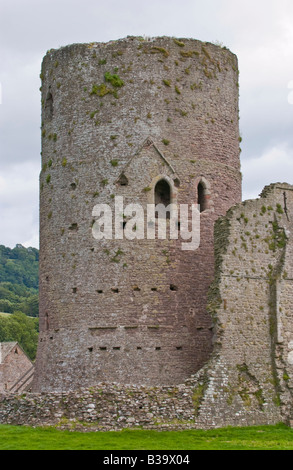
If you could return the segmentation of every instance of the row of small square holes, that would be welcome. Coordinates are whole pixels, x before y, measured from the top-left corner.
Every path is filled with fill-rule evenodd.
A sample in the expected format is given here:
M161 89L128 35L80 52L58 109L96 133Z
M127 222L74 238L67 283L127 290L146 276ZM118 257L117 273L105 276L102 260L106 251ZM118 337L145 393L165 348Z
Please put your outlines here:
M106 351L107 349L107 347L100 347L99 349L102 351ZM177 349L178 351L184 349L181 346L180 347L176 347L176 351ZM113 350L121 350L121 348L119 347L113 347ZM160 351L161 349L161 347L156 347L155 350ZM88 349L91 353L93 350L93 348L88 348ZM142 347L137 347L137 350L142 350Z
M177 286L171 284L170 286L170 290L173 291L178 291L178 290ZM113 288L111 289L113 293L118 293L120 292L118 288ZM133 291L138 292L142 291L141 290L139 287L135 287L134 286ZM99 294L103 294L105 292L102 290L97 290L98 295ZM76 294L78 289L76 288L72 288L73 293ZM156 288L151 288L151 291L156 292L159 290Z

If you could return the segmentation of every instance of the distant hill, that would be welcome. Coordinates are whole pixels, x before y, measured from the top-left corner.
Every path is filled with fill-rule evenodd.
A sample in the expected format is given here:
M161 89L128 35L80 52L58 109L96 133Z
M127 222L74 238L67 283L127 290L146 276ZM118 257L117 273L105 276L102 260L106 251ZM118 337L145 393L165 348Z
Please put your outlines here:
M0 282L8 282L29 288L38 289L39 252L39 250L35 248L26 248L19 244L13 249L0 245Z

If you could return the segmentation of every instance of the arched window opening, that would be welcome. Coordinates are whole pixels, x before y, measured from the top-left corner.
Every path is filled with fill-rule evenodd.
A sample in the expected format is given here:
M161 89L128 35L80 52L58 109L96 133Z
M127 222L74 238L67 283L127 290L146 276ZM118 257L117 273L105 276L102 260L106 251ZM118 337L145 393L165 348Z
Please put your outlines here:
M170 186L166 180L163 179L159 181L158 182L155 187L155 204L156 206L160 204L165 205L163 206L168 207L171 203L171 190ZM170 219L170 213L169 210L166 214L166 218ZM156 214L156 218L160 217L157 211Z
M207 202L206 192L206 188L204 184L201 181L198 185L198 189L197 194L198 192L198 197L197 204L199 205L199 209L201 213L205 211L208 207Z
M155 189L155 204L163 204L166 208L171 202L171 191L170 186L167 181L163 180L161 180L156 184Z

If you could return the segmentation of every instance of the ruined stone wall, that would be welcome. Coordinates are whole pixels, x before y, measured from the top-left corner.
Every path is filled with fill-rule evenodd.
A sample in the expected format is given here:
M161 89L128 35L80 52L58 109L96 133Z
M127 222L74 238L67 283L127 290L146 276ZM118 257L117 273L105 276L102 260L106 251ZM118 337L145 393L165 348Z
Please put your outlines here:
M154 429L186 429L194 427L197 413L197 400L193 396L193 387L183 384L176 387L159 387L127 386L101 383L89 389L81 389L70 392L39 394L24 393L20 395L0 395L0 423L20 425L43 426L43 425L54 426L65 429L71 429L87 431L99 431L138 427Z
M65 390L109 380L122 383L163 384L179 383L202 367L210 356L212 348L212 321L206 310L207 291L213 276L213 226L216 218L241 199L241 178L239 170L238 87L237 58L225 48L189 39L157 38L148 42L136 37L103 44L74 45L47 52L42 69L42 170L40 178L40 334L34 390ZM161 178L169 182L174 203L183 204L197 203L199 182L203 181L206 206L201 216L201 245L197 251L181 251L181 240L109 240L99 242L93 238L93 207L98 203L114 204L114 196L123 196L126 203L140 203L144 208L154 194L156 182ZM120 184L122 175L127 177L128 186Z
M279 417L288 422L292 417L292 324L292 239L293 187L287 184L276 184L265 188L260 198L256 200L246 201L231 208L225 216L217 221L215 230L216 278L210 292L209 309L214 318L215 324L214 350L212 359L206 368L207 386L201 409L201 415L204 423L206 412L214 411L213 424L229 425L235 423L259 421L268 424L273 418L277 422Z
M198 380L194 377L184 383L174 387L161 387L131 386L101 383L91 388L59 393L24 393L16 395L0 395L0 423L5 424L39 426L52 426L62 429L78 430L86 432L91 431L102 431L138 428L164 430L209 429L223 426L226 421L236 426L268 424L275 424L283 420L280 414L244 415L240 417L234 414L234 410L227 405L226 412L221 421L219 419L214 422L214 408L205 411L204 415L200 412L205 389L205 384L203 380Z
M232 207L215 225L215 279L209 291L208 309L214 321L213 352L210 359L202 369L181 384L167 387L101 383L94 387L71 392L39 394L31 393L20 396L3 395L0 400L0 423L41 425L46 424L72 429L95 430L120 429L141 426L152 429L208 429L227 426L247 426L276 424L280 422L293 425L292 406L293 371L292 270L292 241L293 185L276 183L265 188L259 199L246 201Z

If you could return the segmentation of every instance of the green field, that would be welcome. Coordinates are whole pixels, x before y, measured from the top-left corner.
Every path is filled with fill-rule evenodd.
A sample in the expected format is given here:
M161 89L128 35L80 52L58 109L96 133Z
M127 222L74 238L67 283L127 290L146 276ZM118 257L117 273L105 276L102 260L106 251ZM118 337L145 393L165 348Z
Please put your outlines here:
M293 450L293 430L281 424L276 426L270 426L243 428L229 428L205 431L198 430L188 431L176 431L164 432L141 430L126 430L118 432L93 432L85 433L56 430L52 428L34 428L0 425L0 450L132 450Z

